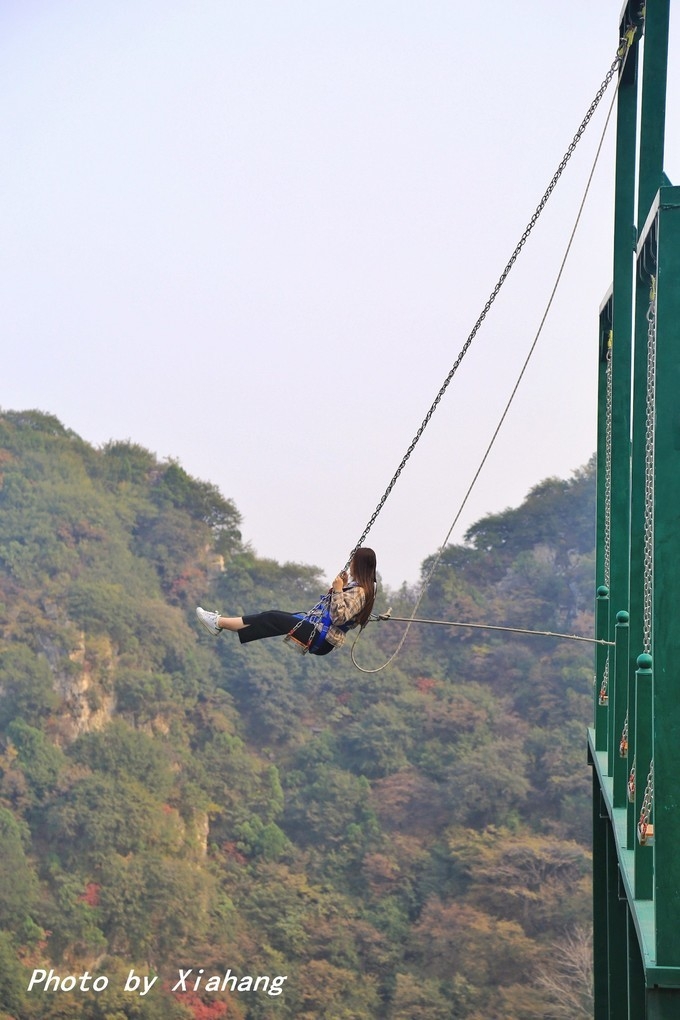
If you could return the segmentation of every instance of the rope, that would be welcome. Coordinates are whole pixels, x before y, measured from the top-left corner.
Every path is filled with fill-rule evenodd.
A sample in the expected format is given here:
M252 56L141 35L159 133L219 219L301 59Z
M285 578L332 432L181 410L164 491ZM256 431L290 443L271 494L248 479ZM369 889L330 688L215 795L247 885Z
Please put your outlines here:
M356 549L362 545L396 484L404 468L437 408L503 285L518 258L597 108L611 81L627 55L633 36L629 31L621 42L617 54L556 170L514 250L457 357L385 490L348 559L349 564Z
M497 625L468 623L455 621L446 621L433 619L409 617L395 617L390 614L382 614L370 622L398 622L410 624L424 624L442 626L515 633L524 635L537 636L592 643L602 645L613 646L615 642L596 638L578 635L528 629Z
M361 545L382 507L448 385L486 314L502 285L562 172L573 152L617 68L623 69L635 31L630 30L621 42L619 51L553 178L493 292L446 380L376 509L357 546ZM534 339L516 382L484 454L445 538L420 589L412 614L415 623L415 615L444 552L446 546L488 458L506 418L540 337L563 273L585 205L602 148L618 91L617 85L606 119L576 218L551 293ZM410 624L405 630L394 652L381 666L371 669L364 668L356 661L355 650L361 631L354 640L351 651L352 662L361 672L376 673L387 667L398 655L407 637Z

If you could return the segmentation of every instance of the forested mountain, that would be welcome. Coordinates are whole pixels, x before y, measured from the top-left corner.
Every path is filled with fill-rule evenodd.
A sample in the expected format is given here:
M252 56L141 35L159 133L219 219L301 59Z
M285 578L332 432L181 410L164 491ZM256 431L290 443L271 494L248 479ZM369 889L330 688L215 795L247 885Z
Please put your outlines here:
M95 449L48 414L5 411L0 425L0 1016L26 1020L156 1020L292 1018L303 1020L540 1020L589 1014L589 806L584 732L591 712L592 649L578 643L492 631L416 625L394 665L376 674L354 669L347 647L325 658L298 655L279 639L243 647L227 634L213 640L195 624L196 603L235 613L273 607L308 609L328 582L315 567L261 559L240 540L238 508L213 487L129 441ZM447 548L418 615L438 619L592 634L594 475L591 464L567 480L550 479L534 489L521 507L485 518L470 529L466 544ZM368 627L355 649L359 664L375 669L396 647L402 623L385 621ZM409 615L412 591L379 593L378 609Z

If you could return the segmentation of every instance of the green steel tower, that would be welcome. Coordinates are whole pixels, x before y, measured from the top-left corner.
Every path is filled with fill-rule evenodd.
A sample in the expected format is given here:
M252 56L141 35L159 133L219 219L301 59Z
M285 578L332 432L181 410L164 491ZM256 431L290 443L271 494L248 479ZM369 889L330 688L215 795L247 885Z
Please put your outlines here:
M667 63L670 0L630 0L623 9L619 29L633 41L620 68L618 85L613 284L599 312L598 504L596 625L598 639L594 693L594 727L588 732L589 758L593 768L593 820L595 1020L678 1020L680 1016L680 627L673 622L676 609L680 612L680 188L671 186L663 171Z

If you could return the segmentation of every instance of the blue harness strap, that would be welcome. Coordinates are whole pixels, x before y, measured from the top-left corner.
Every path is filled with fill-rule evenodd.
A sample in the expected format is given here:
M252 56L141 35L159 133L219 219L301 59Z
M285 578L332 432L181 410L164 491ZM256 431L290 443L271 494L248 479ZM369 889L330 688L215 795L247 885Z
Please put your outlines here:
M324 643L331 626L346 633L354 626L353 619L344 624L333 623L330 612L330 603L331 593L329 592L322 596L313 610L306 614L298 613L293 614L301 621L305 621L313 624L314 632L308 642L300 641L295 635L296 626L285 638L305 647L300 650L305 650L312 654L319 654ZM344 587L343 591L356 586L356 582L351 582Z

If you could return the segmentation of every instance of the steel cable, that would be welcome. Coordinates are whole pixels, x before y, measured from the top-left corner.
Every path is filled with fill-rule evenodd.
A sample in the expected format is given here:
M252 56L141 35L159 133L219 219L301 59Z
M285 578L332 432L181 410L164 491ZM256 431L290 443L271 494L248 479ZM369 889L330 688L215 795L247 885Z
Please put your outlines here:
M532 217L458 356L405 454L352 553L362 544L381 510L479 329L555 187L617 69L623 69L634 35L632 28L622 40L617 55L590 106ZM415 622L415 615L443 553L446 545L488 457L508 413L538 341L557 290L577 230L600 154L616 97L616 93L610 107L574 225L550 296L536 335L501 417L451 526L422 585L412 612L411 621ZM361 672L374 673L381 671L394 660L403 646L410 626L409 622L394 652L381 666L371 669L363 667L356 661L355 650L361 631L354 640L351 651L352 662Z

